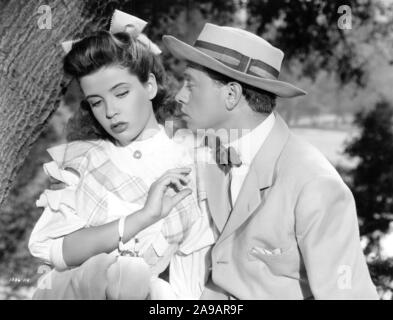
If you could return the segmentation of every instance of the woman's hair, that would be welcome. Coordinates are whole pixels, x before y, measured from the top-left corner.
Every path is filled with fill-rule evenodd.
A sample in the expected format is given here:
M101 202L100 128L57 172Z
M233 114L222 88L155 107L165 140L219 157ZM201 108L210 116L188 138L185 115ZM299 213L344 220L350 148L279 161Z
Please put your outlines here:
M140 83L146 83L151 72L155 76L158 88L156 95L152 102L154 112L158 121L163 122L168 111L168 106L174 102L166 86L167 80L165 70L159 57L151 52L148 47L137 40L136 36L123 32L112 34L107 31L99 31L85 38L74 44L70 52L65 56L63 67L66 74L79 80L80 78L90 74L106 66L122 66L128 69L130 73L138 77ZM87 101L83 100L78 114L73 117L70 122L67 129L67 140L92 139L111 139L95 118Z

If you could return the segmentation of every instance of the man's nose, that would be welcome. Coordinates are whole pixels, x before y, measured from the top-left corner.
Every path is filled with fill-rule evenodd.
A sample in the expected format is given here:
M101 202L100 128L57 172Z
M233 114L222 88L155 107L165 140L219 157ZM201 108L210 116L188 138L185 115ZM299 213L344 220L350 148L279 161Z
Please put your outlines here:
M188 97L184 89L184 86L183 86L176 95L175 98L176 101L182 105L186 104L188 101Z

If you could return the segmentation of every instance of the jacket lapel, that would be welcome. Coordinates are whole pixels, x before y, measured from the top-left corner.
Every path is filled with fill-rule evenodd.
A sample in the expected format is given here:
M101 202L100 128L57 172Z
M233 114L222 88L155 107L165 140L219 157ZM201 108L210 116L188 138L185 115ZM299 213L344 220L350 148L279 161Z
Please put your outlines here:
M261 190L268 188L273 184L275 172L276 163L289 137L289 130L283 119L276 113L275 123L269 135L252 162L248 173L245 179L233 209L226 225L222 233L217 242L217 244L226 238L242 225L257 208L261 203Z
M229 215L224 213L230 209L224 206L225 202L221 201L225 195L224 193L226 189L224 185L224 172L214 163L198 162L198 169L203 182L203 188L206 194L207 200L207 204L209 208L210 214L218 230L222 232L223 229L226 222L226 217Z

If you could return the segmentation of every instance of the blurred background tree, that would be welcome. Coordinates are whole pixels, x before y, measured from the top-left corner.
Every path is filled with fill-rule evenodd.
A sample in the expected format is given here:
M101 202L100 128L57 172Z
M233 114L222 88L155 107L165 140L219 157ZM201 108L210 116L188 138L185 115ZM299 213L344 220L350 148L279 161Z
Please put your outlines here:
M390 221L393 221L393 105L386 100L382 100L376 104L374 109L357 113L354 121L356 126L360 129L359 136L354 138L346 148L345 152L349 155L358 159L358 164L354 169L350 170L351 180L351 188L357 201L357 206L358 214L363 220L361 231L363 234L372 232L376 230L386 231Z
M297 59L301 64L303 74L315 79L318 70L325 69L336 72L340 81L345 84L352 80L360 84L364 84L364 75L363 64L357 44L358 38L354 36L353 30L361 29L373 20L375 1L369 0L329 1L316 0L312 1L306 0L280 0L276 1L260 0L250 0L248 5L250 13L249 28L254 30L259 34L264 34L266 39L279 47L285 52L287 60ZM351 19L347 27L352 29L343 29L338 26L339 18L344 14L338 10L342 6L348 6ZM371 32L367 33L362 44L372 42Z

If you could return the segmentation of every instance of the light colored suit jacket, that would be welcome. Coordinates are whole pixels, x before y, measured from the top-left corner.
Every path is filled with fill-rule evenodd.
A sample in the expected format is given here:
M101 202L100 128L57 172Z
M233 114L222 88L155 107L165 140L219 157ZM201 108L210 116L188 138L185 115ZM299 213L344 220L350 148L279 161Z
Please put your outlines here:
M292 134L280 116L276 113L276 122L268 137L254 159L232 211L227 222L219 208L216 196L223 173L209 164L205 172L208 183L205 184L209 207L213 220L217 226L225 225L211 253L212 263L211 278L203 294L202 299L300 299L378 299L378 295L371 279L360 244L358 224L354 197L337 172L324 156L314 147Z

